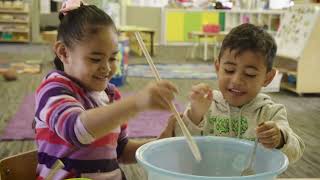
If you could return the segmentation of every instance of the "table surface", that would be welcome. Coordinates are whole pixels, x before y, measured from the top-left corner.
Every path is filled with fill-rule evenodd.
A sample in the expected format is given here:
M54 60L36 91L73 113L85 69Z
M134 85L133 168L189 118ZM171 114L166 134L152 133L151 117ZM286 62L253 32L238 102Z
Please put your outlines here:
M215 32L210 32L196 31L192 31L188 33L191 35L204 36L204 35L209 36L226 35L229 33L225 31Z
M120 26L118 27L119 31L128 31L126 32L131 31L140 31L151 32L155 32L155 30L150 28L138 26Z
M320 178L277 178L280 180L320 180Z

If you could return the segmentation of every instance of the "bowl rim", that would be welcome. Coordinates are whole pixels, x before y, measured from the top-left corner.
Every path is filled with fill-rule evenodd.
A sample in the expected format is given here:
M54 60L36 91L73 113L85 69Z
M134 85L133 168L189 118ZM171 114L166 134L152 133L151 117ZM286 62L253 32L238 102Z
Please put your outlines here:
M184 174L163 169L146 162L142 155L142 152L154 145L159 143L163 144L164 143L169 143L173 141L180 141L186 138L184 137L169 137L171 138L167 138L153 141L147 143L143 145L138 148L135 155L138 162L142 164L144 166L157 172L157 173L161 173L167 175L171 175L179 178L188 179L194 179L194 178L206 180L214 176L202 176L196 175ZM256 174L258 175L242 176L228 176L218 177L217 175L217 178L222 179L255 179L258 177L267 176L277 176L286 170L289 164L289 162L287 156L281 151L277 149L273 149L270 151L276 151L283 155L284 159L284 161L282 165L278 170L274 171L267 172ZM253 142L249 140L234 138L230 137L212 136L193 136L193 138L198 139L215 139L226 140L226 141L239 143L252 144L253 146Z

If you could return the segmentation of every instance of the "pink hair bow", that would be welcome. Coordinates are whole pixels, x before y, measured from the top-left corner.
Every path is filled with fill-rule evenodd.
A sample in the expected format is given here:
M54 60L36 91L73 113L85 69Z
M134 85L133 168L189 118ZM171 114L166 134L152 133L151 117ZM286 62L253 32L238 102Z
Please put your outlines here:
M64 14L65 15L68 13L66 12L79 8L81 6L81 2L84 5L88 5L80 0L65 0L62 5L62 9L61 7L60 12Z

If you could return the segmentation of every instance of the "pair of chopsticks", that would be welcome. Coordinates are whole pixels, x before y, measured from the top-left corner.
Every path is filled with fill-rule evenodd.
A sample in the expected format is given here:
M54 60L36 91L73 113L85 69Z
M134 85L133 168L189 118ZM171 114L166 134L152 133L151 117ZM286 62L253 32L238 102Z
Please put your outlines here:
M172 101L169 104L171 110L174 114L175 118L177 119L178 123L181 128L183 133L194 156L197 161L201 161L201 155L198 147L191 135L180 116L180 115ZM154 75L157 81L160 81L161 79L159 73L156 68L150 55L145 45L139 32L135 32L135 35L138 41L139 45L143 52Z

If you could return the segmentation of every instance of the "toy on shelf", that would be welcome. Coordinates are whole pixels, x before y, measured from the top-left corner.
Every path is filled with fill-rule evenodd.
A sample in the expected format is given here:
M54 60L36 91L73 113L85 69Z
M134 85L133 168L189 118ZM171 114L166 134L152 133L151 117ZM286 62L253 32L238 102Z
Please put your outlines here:
M129 41L128 37L122 35L122 36L119 37L119 45L118 43L119 48L119 52L117 56L117 70L116 72L110 81L112 83L116 85L117 86L121 86L125 83L127 75L128 69L128 65L129 47Z

